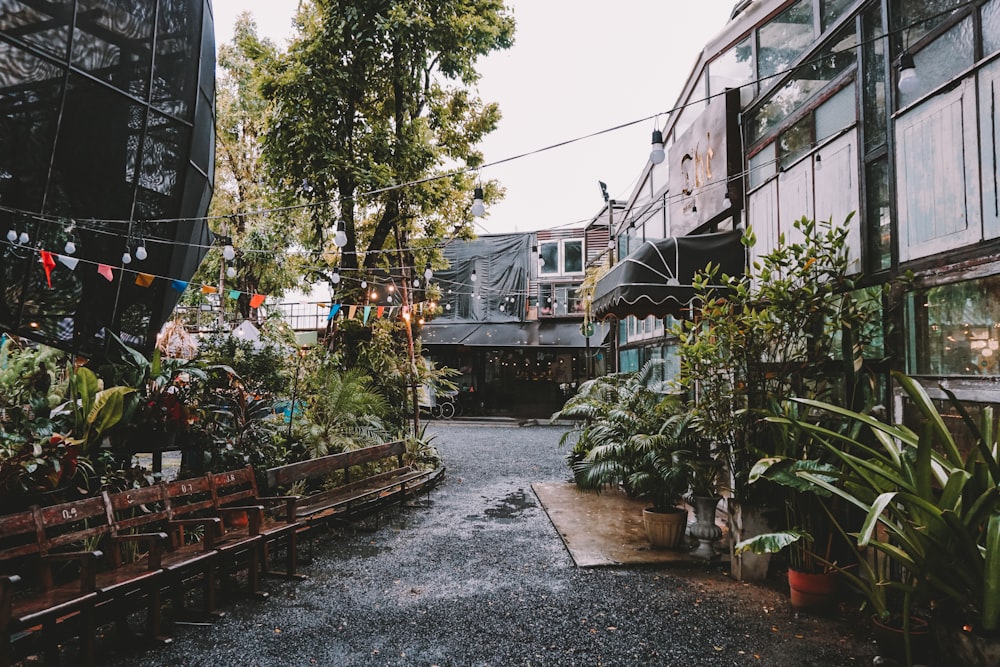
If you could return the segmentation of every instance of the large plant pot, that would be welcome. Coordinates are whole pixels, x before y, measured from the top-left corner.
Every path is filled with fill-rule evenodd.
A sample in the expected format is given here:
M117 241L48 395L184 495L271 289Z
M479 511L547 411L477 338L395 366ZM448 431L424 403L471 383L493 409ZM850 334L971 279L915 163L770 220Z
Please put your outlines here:
M885 621L873 615L872 619L873 635L877 645L880 657L890 659L906 665L905 635L903 628L902 618L896 616ZM920 664L929 662L934 647L932 639L931 627L927 620L917 617L910 617L910 630L911 662ZM968 665L970 664L957 659L954 664Z
M1000 664L1000 636L984 636L978 633L970 626L963 626L959 623L942 619L935 619L935 636L940 655L948 658L953 664L971 667L994 667Z
M811 573L788 569L788 580L790 591L790 600L793 607L798 610L821 611L831 608L836 600L837 582L837 572L821 573Z
M731 574L738 581L762 581L766 578L770 561L770 554L755 554L749 551L736 553L734 547L740 541L768 532L772 532L770 518L773 512L772 508L746 504L728 499L728 518L730 541Z
M688 514L686 510L678 508L659 509L648 508L643 510L643 519L647 536L652 545L657 548L674 549L678 547L684 535L687 523Z
M718 555L714 545L722 535L722 529L716 524L716 510L720 497L695 496L690 499L694 507L695 515L695 523L689 528L689 534L698 540L698 546L690 552L691 556L707 560L715 559Z

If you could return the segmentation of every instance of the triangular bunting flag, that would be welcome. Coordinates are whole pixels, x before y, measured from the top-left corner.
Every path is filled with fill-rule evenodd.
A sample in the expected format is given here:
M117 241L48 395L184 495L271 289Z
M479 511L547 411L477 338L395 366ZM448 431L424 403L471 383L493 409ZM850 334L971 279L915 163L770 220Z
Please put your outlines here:
M377 311L376 317L378 318L382 318L385 310L385 306L378 306Z
M107 280L109 281L113 281L114 277L113 271L111 266L104 264L98 264L97 272Z
M258 294L254 294L251 298L249 304L250 308L259 308L264 302L266 298L266 295Z
M72 271L76 268L80 260L77 258L64 255L57 255L58 261L64 265Z
M363 319L363 324L367 325L371 312L373 306L368 305L364 306Z
M135 284L141 287L147 288L151 285L154 279L154 275L145 273L137 273L135 280Z
M201 292L204 294L213 294L218 292L218 289L216 287L208 285L203 285L201 288Z
M355 305L351 305L350 307L349 305L348 315L348 319L354 319L355 315L357 311L357 306Z
M228 298L232 300L238 300L241 294L242 293L238 290L230 290L228 293Z
M341 304L333 304L330 309L328 317L328 321L334 319L337 315L341 308Z
M176 291L181 292L185 291L188 286L188 283L184 281L178 279L174 279L171 283L171 287Z
M56 264L55 260L51 252L41 249L40 254L48 285L50 289L52 288L51 273Z

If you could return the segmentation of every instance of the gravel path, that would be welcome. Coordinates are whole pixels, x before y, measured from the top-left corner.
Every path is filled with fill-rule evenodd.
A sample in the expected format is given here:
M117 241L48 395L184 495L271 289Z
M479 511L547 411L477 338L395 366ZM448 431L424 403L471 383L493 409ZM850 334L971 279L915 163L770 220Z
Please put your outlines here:
M444 483L429 496L350 531L309 540L303 548L314 560L301 568L311 578L299 583L267 580L270 600L227 603L227 616L212 627L179 627L172 644L156 649L104 655L107 664L164 666L297 665L362 666L554 666L871 665L872 645L853 636L851 619L798 617L789 610L786 595L767 587L741 585L728 579L720 568L576 568L530 487L533 482L567 479L563 450L557 446L561 428L457 424L432 426L448 470Z

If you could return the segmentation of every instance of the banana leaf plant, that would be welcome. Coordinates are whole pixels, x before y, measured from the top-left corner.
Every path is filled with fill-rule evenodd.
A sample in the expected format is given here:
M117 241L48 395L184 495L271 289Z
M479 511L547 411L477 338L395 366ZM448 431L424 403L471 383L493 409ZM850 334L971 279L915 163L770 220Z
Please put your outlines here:
M905 576L889 579L870 568L865 577L852 576L852 582L861 583L875 604L886 587L902 590L905 602L930 603L986 635L1000 632L1000 457L992 429L993 413L987 407L978 425L952 392L943 389L975 445L963 453L927 392L916 381L898 372L893 376L922 420L917 429L884 423L870 416L814 400L794 399L799 405L843 419L848 425L862 428L838 430L803 420L793 424L809 433L825 450L839 461L841 470L835 480L808 470L796 470L795 475L813 485L816 492L826 491L863 511L865 518L858 531L847 530L859 551L859 563L866 564L864 549L869 548L898 567ZM778 423L792 423L785 417L771 417Z

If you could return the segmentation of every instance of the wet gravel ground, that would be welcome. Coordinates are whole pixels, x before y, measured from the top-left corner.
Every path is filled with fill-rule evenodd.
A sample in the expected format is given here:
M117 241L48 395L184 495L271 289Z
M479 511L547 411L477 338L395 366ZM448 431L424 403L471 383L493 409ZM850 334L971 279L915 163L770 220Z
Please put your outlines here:
M796 616L777 585L751 586L729 580L721 566L577 569L530 487L533 482L566 480L565 449L557 447L562 428L547 426L525 427L452 423L431 425L448 470L444 482L428 496L349 530L337 531L307 541L301 549L313 559L300 569L310 577L305 582L265 581L270 600L226 602L226 616L211 627L177 626L173 644L154 649L102 650L101 664L162 666L297 665L364 666L558 666L871 665L873 649L852 617Z

